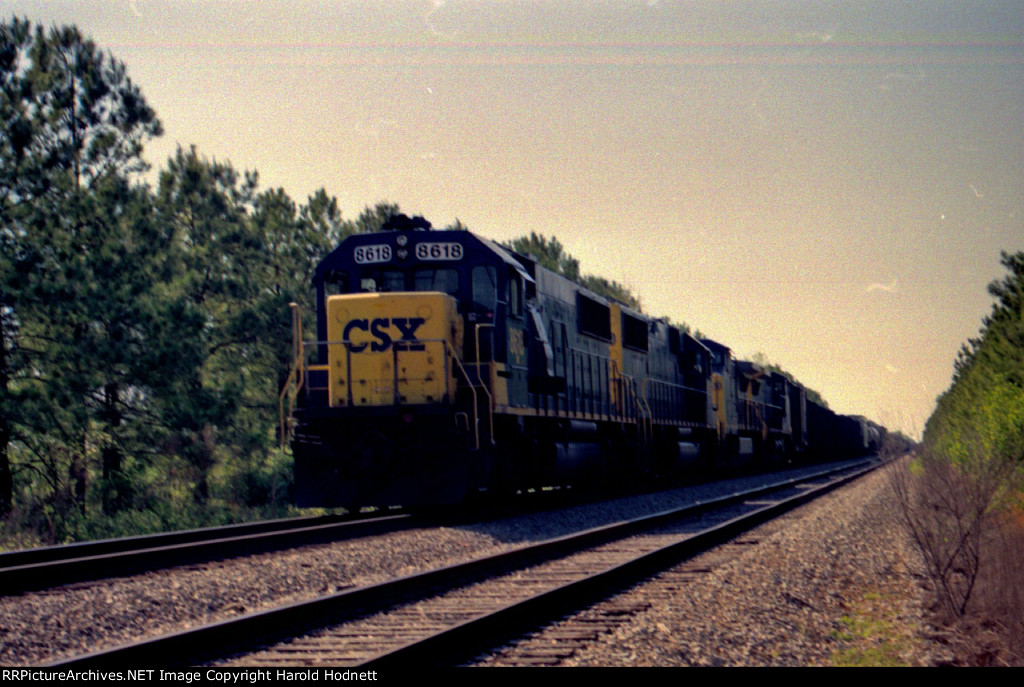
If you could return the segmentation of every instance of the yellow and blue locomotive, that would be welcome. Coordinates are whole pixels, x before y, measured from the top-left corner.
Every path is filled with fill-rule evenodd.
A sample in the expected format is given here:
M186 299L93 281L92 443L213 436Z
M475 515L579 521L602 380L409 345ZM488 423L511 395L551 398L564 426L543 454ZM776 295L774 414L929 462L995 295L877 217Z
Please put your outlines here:
M672 475L693 464L742 462L745 457L789 455L809 445L804 390L784 377L733 359L726 346L705 341L595 293L523 256L467 231L430 231L427 221L399 216L383 232L350 236L322 261L315 273L316 341L304 342L300 317L295 314L295 365L286 396L294 406L282 431L292 436L297 503L301 506L410 506L458 503L475 493L591 483L617 483L644 475Z

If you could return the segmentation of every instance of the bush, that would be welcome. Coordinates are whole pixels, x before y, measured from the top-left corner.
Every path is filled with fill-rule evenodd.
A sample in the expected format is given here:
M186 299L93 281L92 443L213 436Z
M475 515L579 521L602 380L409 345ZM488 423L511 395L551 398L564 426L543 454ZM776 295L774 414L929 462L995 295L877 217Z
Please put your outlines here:
M1000 460L950 461L925 448L917 457L896 466L893 480L904 524L921 556L926 575L932 584L938 613L944 621L950 622L965 614L977 581L983 555L1005 519L1004 502L1013 491L1017 469L1012 462Z
M292 501L293 480L292 476L293 458L283 450L271 450L258 461L235 461L226 466L218 478L215 493L221 492L221 496L227 502L251 508L269 507L278 509L285 508Z

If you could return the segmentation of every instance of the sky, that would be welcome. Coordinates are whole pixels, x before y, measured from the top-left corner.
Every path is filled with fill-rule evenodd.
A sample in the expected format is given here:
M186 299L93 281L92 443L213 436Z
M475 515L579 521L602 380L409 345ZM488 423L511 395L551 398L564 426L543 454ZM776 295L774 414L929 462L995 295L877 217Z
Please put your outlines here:
M918 437L940 394L948 388L957 352L992 309L986 284L1005 275L999 251L1024 251L1024 2L767 0L426 0L106 0L52 1L0 0L0 15L75 26L123 63L163 123L164 135L145 149L156 174L179 145L260 175L262 188L282 187L299 204L320 187L337 198L345 216L353 219L366 206L387 200L442 227L459 219L475 232L502 242L532 232L557 237L585 271L622 282L640 296L646 313L688 323L748 359L759 352L817 390L837 412L863 415Z

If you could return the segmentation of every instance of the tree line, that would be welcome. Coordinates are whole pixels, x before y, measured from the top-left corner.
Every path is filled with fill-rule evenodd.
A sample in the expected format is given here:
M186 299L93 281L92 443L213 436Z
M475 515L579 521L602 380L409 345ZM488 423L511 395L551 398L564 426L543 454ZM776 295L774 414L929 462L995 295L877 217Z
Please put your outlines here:
M537 259L538 264L584 286L594 292L625 305L637 311L642 312L641 298L628 287L618 282L597 275L585 274L581 271L579 260L570 254L556 237L547 238L542 234L531 232L529 236L518 237L505 246L523 255L530 255ZM683 325L688 332L689 328Z
M0 24L0 513L8 531L32 532L49 543L241 519L252 509L284 505L290 481L290 460L276 442L277 400L291 363L289 302L313 309L311 277L317 263L347 235L378 230L401 210L393 203L381 202L351 219L343 218L336 199L322 188L298 204L282 189L261 189L258 174L203 155L195 147L179 148L160 170L153 186L143 182L143 145L163 132L160 120L122 64L73 27L42 27L14 17ZM608 297L641 311L641 299L620 283L585 273L557 240L533 233L511 242L510 247ZM447 230L467 229L458 219Z
M971 456L981 456L988 460L1011 461L1024 470L1024 252L1011 253L1003 252L1000 259L1009 274L989 284L988 291L995 299L991 313L983 320L979 335L963 345L956 359L950 388L938 398L936 409L925 426L925 445L956 462L966 461Z
M984 319L978 336L965 343L956 358L951 386L937 400L936 408L926 424L923 441L910 461L892 474L903 523L920 556L921 570L926 574L938 621L959 629L955 636L968 665L1021 665L1024 647L1024 603L1020 582L1024 574L1024 251L1000 255L1008 274L988 286L995 299L991 313Z
M288 371L289 302L312 306L310 279L314 266L348 234L376 229L399 208L383 202L350 220L342 218L336 199L320 189L299 205L281 189L261 189L257 172L240 172L191 148L179 148L159 172L155 188L141 182L143 144L162 133L160 121L122 64L72 27L45 28L14 18L0 27L0 513L55 540L104 534L80 531L93 513L106 515L164 509L158 517L171 520L183 499L207 504L215 481L244 504L268 503L282 488L286 468L275 451L273 429L278 390Z
M71 26L45 28L16 18L0 23L0 443L0 514L9 530L33 531L49 543L246 517L238 510L285 503L291 469L275 438L277 398L290 364L290 302L312 309L311 275L317 263L347 235L377 230L400 210L384 201L350 219L343 218L336 199L321 188L299 205L281 189L261 189L258 175L180 147L159 172L154 188L142 181L144 144L163 132L159 118L121 63ZM592 277L593 286L638 307L640 302L619 285Z

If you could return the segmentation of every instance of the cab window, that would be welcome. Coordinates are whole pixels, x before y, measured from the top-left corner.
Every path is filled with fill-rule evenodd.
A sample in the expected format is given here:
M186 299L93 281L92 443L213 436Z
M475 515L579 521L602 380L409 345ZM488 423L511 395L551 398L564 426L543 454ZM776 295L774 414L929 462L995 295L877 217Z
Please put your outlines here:
M332 272L323 280L323 285L324 295L329 297L335 295L343 294L348 292L348 287L349 275L343 272Z
M493 313L497 306L497 269L493 266L474 266L471 273L473 303L476 308Z
M365 292L397 292L405 290L404 275L401 271L393 270L382 270L366 274L360 278L360 291Z
M523 292L522 281L516 273L511 273L507 282L508 292L508 298L510 313L513 317L521 318L523 314Z
M414 272L414 291L438 291L457 296L459 288L458 270L454 269L421 269Z

